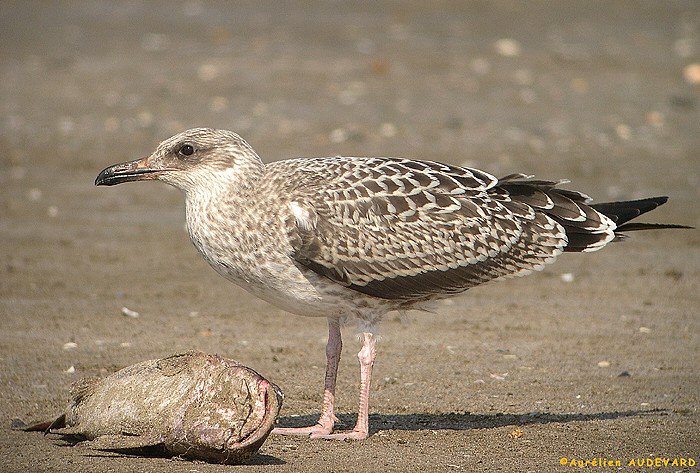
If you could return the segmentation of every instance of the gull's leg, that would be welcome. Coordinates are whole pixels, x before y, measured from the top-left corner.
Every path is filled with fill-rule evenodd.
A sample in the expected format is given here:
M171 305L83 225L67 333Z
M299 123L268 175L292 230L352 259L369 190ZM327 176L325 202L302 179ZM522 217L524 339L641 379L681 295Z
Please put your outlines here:
M334 413L334 407L336 380L338 367L342 349L342 341L340 329L340 322L338 318L328 318L329 335L326 347L326 353L327 361L324 386L324 392L321 412L318 423L310 427L294 428L274 428L273 433L284 435L326 435L331 433L337 419Z
M329 434L314 433L311 438L320 438L340 440L350 439L357 440L367 439L369 432L369 424L368 420L369 408L369 398L372 370L376 354L376 339L372 333L363 332L363 346L358 354L358 358L360 362L361 375L360 392L360 397L357 422L353 430L349 432L345 432Z

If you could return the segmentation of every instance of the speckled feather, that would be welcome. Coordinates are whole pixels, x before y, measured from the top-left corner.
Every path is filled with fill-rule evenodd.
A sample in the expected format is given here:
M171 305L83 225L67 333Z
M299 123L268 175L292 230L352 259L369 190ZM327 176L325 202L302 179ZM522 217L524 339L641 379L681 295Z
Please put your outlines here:
M666 202L663 197L616 203L592 204L585 194L560 188L561 182L541 181L518 173L499 179L483 171L439 163L398 158L328 157L283 160L266 165L243 139L229 130L192 129L164 141L152 155L139 161L140 165L162 170L157 178L185 191L187 226L192 242L217 272L257 296L285 310L302 315L332 317L353 317L372 325L391 309L425 308L427 303L493 280L525 275L554 261L564 251L596 251L620 236L617 229L666 228L670 226L623 223ZM107 182L117 172L134 164L126 163L103 171L99 179ZM186 143L194 150L190 157L178 153Z
M266 175L280 196L285 196L295 218L286 221L296 261L346 287L378 298L417 301L459 292L494 279L525 275L550 263L566 248L569 241L565 228L577 229L589 239L578 251L596 250L614 238L615 223L586 204L587 195L555 188L556 182L530 180L524 175L511 175L500 180L482 171L432 162L395 158L364 158L333 157L286 160L267 165Z
M191 240L213 268L226 278L285 311L302 315L327 317L329 330L323 402L318 423L309 427L276 429L278 434L299 435L341 440L366 438L369 434L369 390L376 351L375 327L389 310L432 309L429 303L486 282L525 274L544 267L564 251L595 251L621 236L620 231L681 227L673 225L626 222L665 203L666 196L633 201L592 204L586 195L560 188L561 182L540 181L518 173L500 179L479 170L433 162L396 158L366 158L334 157L285 160L265 165L246 142L230 130L192 129L164 141L150 157L105 168L96 178L97 185L111 185L134 180L159 179L185 191L187 226ZM364 345L358 354L361 382L357 423L351 432L333 433L336 374L342 348L340 324L349 319L358 320Z

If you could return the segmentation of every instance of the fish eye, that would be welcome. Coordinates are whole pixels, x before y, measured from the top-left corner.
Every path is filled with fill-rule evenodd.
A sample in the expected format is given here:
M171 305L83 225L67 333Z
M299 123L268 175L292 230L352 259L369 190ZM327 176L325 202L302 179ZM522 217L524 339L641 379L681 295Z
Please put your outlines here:
M181 155L186 156L190 156L194 154L195 150L193 146L189 144L185 144L179 149L178 153Z

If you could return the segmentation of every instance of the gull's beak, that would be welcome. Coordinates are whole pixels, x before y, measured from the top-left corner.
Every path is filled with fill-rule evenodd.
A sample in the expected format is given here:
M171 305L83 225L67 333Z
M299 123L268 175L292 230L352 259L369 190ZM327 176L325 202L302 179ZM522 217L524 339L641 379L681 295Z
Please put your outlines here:
M96 186L104 185L109 186L132 181L157 179L159 173L168 169L154 169L149 162L149 157L113 165L101 171L94 182Z

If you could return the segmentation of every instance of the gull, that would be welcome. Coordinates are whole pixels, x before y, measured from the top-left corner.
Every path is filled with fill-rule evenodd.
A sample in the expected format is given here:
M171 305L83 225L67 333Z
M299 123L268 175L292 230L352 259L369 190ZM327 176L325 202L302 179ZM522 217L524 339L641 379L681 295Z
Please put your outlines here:
M159 180L185 192L187 231L195 247L220 275L263 300L293 314L328 318L327 362L322 405L318 423L304 428L275 428L275 433L334 439L366 439L369 434L368 410L372 371L376 355L376 327L388 311L429 310L433 303L478 285L540 271L564 252L593 252L624 236L623 231L684 227L679 225L627 223L632 219L667 202L667 197L594 204L586 194L559 187L567 181L538 180L523 174L512 174L499 179L482 170L430 161L385 157L327 157L290 159L264 164L250 145L234 132L196 127L164 140L150 156L108 167L98 174L95 185L112 185L130 181ZM356 320L363 344L358 356L360 367L360 397L357 422L352 431L334 432L336 376L342 348L340 325Z

